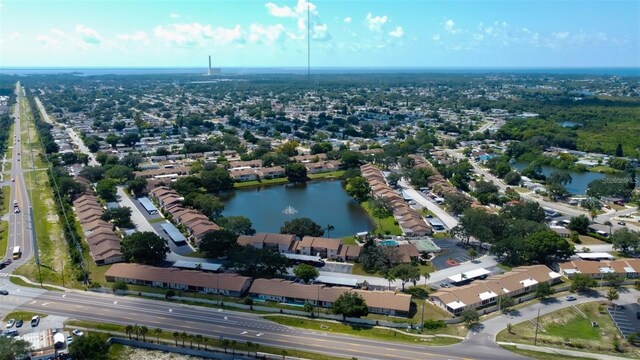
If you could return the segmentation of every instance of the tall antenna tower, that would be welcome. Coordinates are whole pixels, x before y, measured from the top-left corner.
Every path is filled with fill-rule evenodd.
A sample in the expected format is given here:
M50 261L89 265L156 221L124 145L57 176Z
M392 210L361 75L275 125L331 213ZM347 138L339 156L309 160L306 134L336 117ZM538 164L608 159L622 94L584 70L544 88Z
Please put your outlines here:
M307 23L308 37L307 35L308 43L308 77L310 80L310 33L311 33L310 29L311 25L310 20L310 4L308 0L307 1L307 14L308 16Z
M210 54L208 58L209 62L208 71L208 76L211 76L212 74L211 61L211 57Z

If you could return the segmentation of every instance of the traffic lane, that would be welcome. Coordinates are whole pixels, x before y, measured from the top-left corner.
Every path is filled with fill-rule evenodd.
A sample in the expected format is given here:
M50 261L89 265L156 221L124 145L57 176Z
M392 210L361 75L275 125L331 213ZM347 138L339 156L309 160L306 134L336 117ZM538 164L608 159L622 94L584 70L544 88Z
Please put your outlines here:
M436 358L459 359L465 358L441 353L436 353L431 350L441 351L446 349L430 348L423 346L403 346L403 344L364 340L342 335L336 339L331 334L317 333L310 337L304 334L297 334L291 329L289 333L275 332L266 330L256 331L248 331L224 324L215 324L185 320L178 320L137 313L128 313L124 315L118 312L112 315L102 314L103 309L97 310L92 307L70 309L67 304L46 303L46 305L34 304L28 304L20 307L21 309L51 313L81 320L109 322L124 325L134 323L163 328L169 331L176 331L202 334L214 338L222 336L226 339L244 342L249 341L263 345L288 348L341 356L377 359L432 359Z
M367 348L379 347L386 342L311 331L303 331L286 327L261 319L255 315L227 312L220 312L216 309L173 306L174 304L142 299L128 299L119 302L120 297L95 294L101 296L79 296L85 294L59 294L48 292L22 308L38 311L48 312L80 319L86 316L86 320L114 322L125 325L134 322L147 324L151 326L173 326L180 327L179 331L206 331L214 336L234 334L246 341L247 337L242 335L243 331L263 332L265 339L281 341L282 336L294 336L303 337L294 343L295 348L302 349L299 345L310 340L320 337L325 341L333 341L337 343L344 343L346 337L353 344ZM396 350L400 345L405 350L413 353L405 356L416 356L415 351L424 354L426 350L431 351L435 349L439 352L445 348L437 348L407 345L400 343L387 343L387 346L393 346ZM362 354L362 350L356 349L355 354L347 356L357 356ZM448 348L446 356L450 358L452 349ZM274 340L268 336L282 335ZM315 347L309 351L319 351ZM141 302L145 307L140 309ZM380 354L377 350L374 355Z

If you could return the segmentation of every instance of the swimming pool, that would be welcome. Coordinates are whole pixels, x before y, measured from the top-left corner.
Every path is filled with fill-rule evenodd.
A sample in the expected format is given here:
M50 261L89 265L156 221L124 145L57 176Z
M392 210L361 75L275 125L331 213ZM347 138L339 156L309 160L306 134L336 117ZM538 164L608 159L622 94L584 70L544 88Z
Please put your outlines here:
M389 246L397 246L398 244L398 242L394 240L385 240L380 242L380 245Z

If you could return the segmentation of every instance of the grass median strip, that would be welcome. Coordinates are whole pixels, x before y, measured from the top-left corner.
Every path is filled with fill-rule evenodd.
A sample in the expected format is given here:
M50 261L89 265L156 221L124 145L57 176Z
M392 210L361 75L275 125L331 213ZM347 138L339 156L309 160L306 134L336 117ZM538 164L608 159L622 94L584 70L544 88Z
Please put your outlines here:
M29 321L31 320L33 316L39 316L42 318L48 316L47 314L34 312L26 311L16 311L8 313L3 320L6 321L10 319Z
M507 345L500 346L506 350L528 357L532 359L541 360L557 360L560 356L564 360L583 360L588 358L561 355L535 351L520 349L515 346Z
M305 319L301 318L275 315L268 315L262 317L282 325L332 333L338 333L377 339L395 342L401 342L418 343L426 345L435 346L458 344L461 340L455 338L434 336L432 337L426 337L414 336L393 330L376 327L371 327L355 325L347 325L342 323Z

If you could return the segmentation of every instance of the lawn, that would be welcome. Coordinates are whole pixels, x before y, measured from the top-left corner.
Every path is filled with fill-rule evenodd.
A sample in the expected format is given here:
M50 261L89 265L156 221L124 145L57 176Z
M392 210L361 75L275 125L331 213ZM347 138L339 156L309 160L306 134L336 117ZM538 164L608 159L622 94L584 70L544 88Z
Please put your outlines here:
M289 182L287 178L274 178L274 179L252 180L253 181L235 182L234 184L234 188L238 188L257 187L271 185L285 184Z
M12 167L12 163L10 161L6 161L4 164L4 166L3 170L6 171L10 171Z
M332 333L338 333L377 339L386 341L416 343L433 346L449 345L458 343L462 340L446 337L431 337L425 338L410 335L389 329L346 324L335 322L305 319L301 318L276 315L267 315L263 317L282 325Z
M387 234L387 232L391 235L403 235L402 231L396 223L395 217L391 216L384 218L379 219L374 216L372 211L368 202L361 202L362 207L366 210L376 226L376 229L372 232L379 234Z
M21 319L26 322L31 320L32 317L37 315L43 318L47 316L47 314L27 311L15 311L9 313L5 316L3 320L6 321L10 319L20 320Z
M588 303L575 306L588 316L583 318L572 306L540 317L540 328L538 334L537 345L578 350L587 352L613 354L620 356L614 349L612 344L614 337L622 338L607 311L604 305L596 303ZM512 326L511 334L506 329L497 334L497 340L501 341L528 344L533 345L535 336L535 322L526 321ZM640 348L625 345L625 357L640 357ZM591 327L591 320L599 323L597 328Z
M311 179L333 178L341 178L344 174L345 170L337 170L339 171L335 171L320 173L312 174L308 174L308 177Z
M528 357L532 359L541 360L558 360L558 355L556 354L547 353L534 351L526 350L519 349L514 346L506 345L500 346L506 350ZM576 357L572 356L562 355L562 360L583 360L589 358Z
M588 171L593 172L599 173L610 174L620 173L623 171L615 169L611 167L602 165L598 165L588 169Z
M8 222L3 220L1 221L0 222L0 259L2 259L5 257L8 244Z
M581 240L581 243L576 245L606 245L607 243L603 241L590 236L584 235L579 235L579 239Z
M3 215L8 213L10 209L10 202L11 190L10 186L3 186L2 189L3 202L2 203L2 210L1 212Z
M355 237L353 236L348 236L341 238L342 242L346 245L357 245L357 242Z
M20 278L18 277L11 276L9 279L11 283L24 287L41 288L39 285L32 284L28 283ZM56 291L62 291L58 289L44 285L43 285L42 289L43 288L47 290Z

